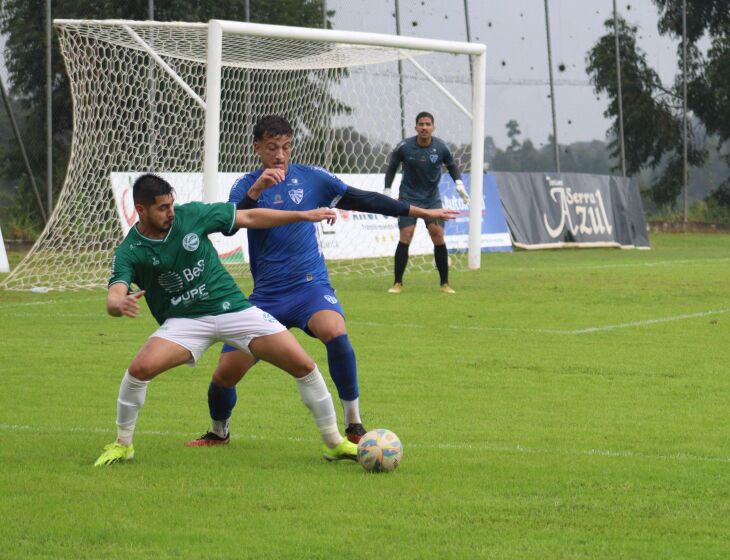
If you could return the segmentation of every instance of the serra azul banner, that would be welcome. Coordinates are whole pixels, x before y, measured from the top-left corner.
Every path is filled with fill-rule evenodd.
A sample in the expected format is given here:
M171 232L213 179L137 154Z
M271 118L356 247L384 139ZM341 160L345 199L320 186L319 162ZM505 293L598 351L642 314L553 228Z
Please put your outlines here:
M649 245L642 205L636 181L622 177L569 173L554 174L532 173L494 173L506 217L515 247L531 249L570 247L612 247L648 249Z

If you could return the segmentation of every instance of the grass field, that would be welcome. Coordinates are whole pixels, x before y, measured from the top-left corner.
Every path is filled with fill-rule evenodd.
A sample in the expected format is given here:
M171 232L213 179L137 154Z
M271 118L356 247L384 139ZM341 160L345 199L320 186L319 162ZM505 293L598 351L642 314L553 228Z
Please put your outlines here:
M211 349L197 368L180 367L153 381L137 429L134 462L100 470L91 466L105 444L113 440L116 393L123 371L155 325L147 312L136 321L105 316L103 291L40 294L0 292L0 557L12 559L51 558L265 558L726 559L730 557L730 441L728 436L730 339L730 238L718 235L655 235L651 251L585 250L484 255L481 271L453 273L454 297L438 293L436 272L406 275L406 291L397 297L386 293L390 278L361 276L335 278L359 361L362 408L367 426L394 429L406 447L402 466L390 475L368 475L356 464L326 464L320 461L318 436L291 378L263 363L241 383L230 444L227 448L187 449L182 444L207 428L206 389L218 352ZM308 351L327 369L322 345L299 336Z

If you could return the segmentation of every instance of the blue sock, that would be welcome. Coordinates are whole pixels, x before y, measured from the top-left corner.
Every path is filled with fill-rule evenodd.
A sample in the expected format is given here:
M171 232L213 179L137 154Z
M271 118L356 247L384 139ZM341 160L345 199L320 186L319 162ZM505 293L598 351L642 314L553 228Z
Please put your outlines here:
M359 396L359 391L357 379L357 369L355 353L351 345L347 333L331 340L325 345L327 350L328 358L328 365L332 379L336 386L340 399L350 401L357 399Z
M237 401L237 395L235 387L228 388L217 385L211 382L208 391L208 400L210 415L214 421L226 421L231 417L232 411Z

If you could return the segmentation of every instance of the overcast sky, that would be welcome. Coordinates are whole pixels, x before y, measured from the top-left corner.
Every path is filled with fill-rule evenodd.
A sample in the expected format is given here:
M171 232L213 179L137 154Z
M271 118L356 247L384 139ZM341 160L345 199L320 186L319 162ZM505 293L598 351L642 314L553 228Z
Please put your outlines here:
M549 95L544 0L467 0L472 41L484 42L487 47L486 134L492 136L501 148L508 144L505 123L512 118L518 121L524 138L528 137L538 146L545 144L552 129ZM610 122L602 115L607 106L607 98L595 94L585 71L586 53L605 32L604 21L612 16L612 0L549 0L554 75L556 82L556 107L559 142L566 143L605 138ZM461 41L466 41L464 0L399 0L402 35ZM647 53L649 62L665 84L671 83L678 69L677 40L660 36L657 30L657 10L651 0L617 0L619 13L639 29L639 47ZM395 34L395 0L326 0L328 9L335 11L333 25L335 29ZM8 78L1 67L3 79Z
M546 143L552 127L549 95L544 0L467 0L472 40L487 44L487 83L486 134L494 137L498 146L505 147L507 143L505 124L510 119L518 120L524 137L529 137L538 146ZM605 138L609 123L603 115L608 101L602 96L597 99L585 70L586 53L606 30L603 22L612 16L612 0L549 0L553 64L556 86L556 107L559 142L564 143ZM465 41L464 0L400 0L401 35ZM639 45L665 84L671 83L678 68L676 40L660 36L657 30L657 10L651 0L617 1L619 14L639 28ZM336 29L395 34L395 0L327 0L328 9L335 10L334 25ZM563 64L565 71L557 70Z

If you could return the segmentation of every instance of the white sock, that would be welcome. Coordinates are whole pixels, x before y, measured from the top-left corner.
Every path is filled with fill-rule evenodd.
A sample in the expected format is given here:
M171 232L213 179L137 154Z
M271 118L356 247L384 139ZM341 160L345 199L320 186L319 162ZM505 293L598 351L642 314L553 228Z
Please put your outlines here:
M144 404L149 381L140 381L133 377L126 371L120 385L119 394L117 404L117 441L122 444L127 446L131 444L134 431L139 411Z
M334 447L340 443L343 438L339 432L337 425L336 415L332 399L322 376L315 364L314 370L304 377L296 379L301 399L313 415L323 441L330 448Z
M343 408L345 419L345 425L362 423L360 415L359 406L359 397L351 401L343 400L341 398L341 403Z
M223 421L211 420L211 429L210 431L222 438L224 438L227 436L229 429L230 418Z

